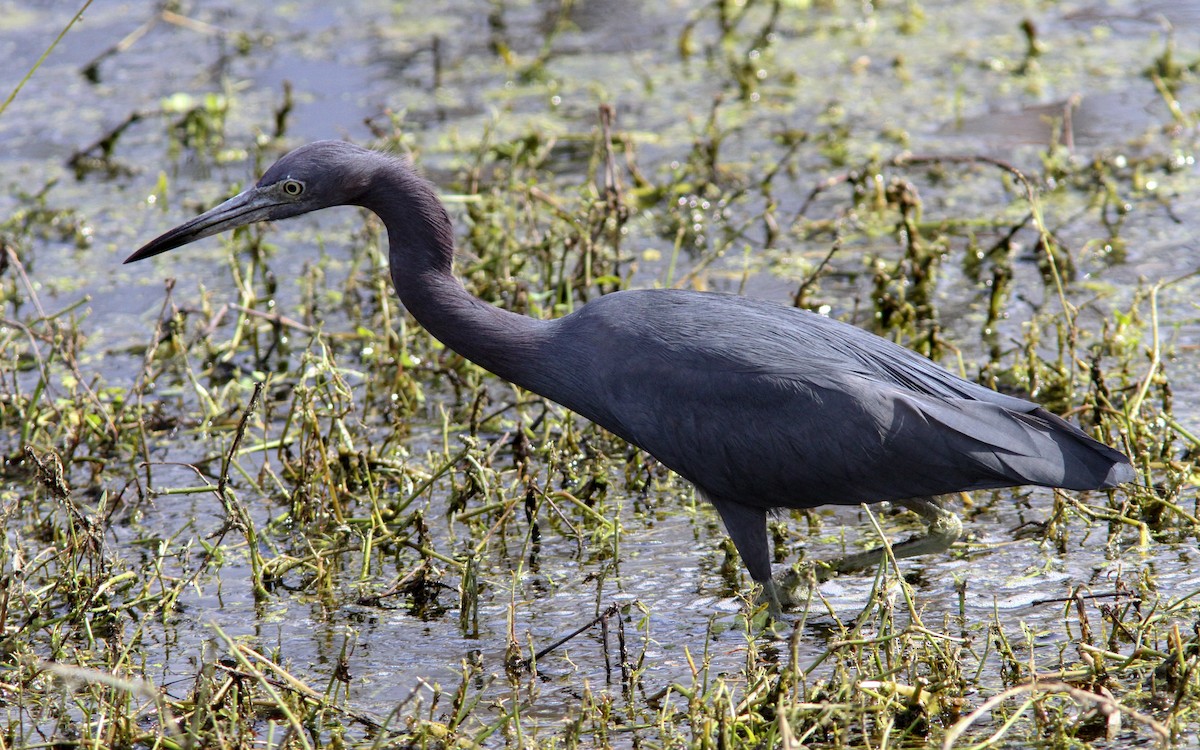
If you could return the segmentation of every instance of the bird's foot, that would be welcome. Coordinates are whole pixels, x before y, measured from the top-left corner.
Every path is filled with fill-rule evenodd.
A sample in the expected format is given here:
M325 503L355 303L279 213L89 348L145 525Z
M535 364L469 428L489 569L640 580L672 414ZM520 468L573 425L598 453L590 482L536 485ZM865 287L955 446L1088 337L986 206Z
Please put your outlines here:
M962 535L962 521L957 515L943 507L937 499L930 497L900 501L901 505L918 514L926 524L927 532L923 535L916 535L904 541L890 545L892 559L898 560L921 555L944 552ZM887 550L881 546L861 552L847 555L823 564L818 573L818 580L824 580L836 574L850 573L876 568L888 558Z
M762 584L759 602L767 605L770 616L775 619L782 619L786 610L797 606L809 600L818 583L824 579L818 566L808 565L798 565L790 568Z

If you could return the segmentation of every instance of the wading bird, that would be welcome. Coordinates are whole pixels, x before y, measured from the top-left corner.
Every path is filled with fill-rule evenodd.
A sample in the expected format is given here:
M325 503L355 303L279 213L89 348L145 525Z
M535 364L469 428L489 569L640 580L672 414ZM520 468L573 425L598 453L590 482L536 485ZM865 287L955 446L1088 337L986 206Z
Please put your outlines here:
M781 613L781 589L772 578L766 519L772 509L898 501L924 518L930 533L892 547L897 558L947 549L962 531L957 516L940 505L937 495L1028 484L1079 490L1110 488L1135 478L1128 458L1038 405L959 378L925 358L864 330L803 310L732 295L663 289L619 292L602 296L563 318L542 321L500 309L473 297L451 272L455 245L451 220L431 185L401 159L342 142L322 141L296 149L273 164L256 185L148 243L125 261L141 260L234 227L291 217L334 206L357 205L376 213L387 228L391 277L403 305L426 330L449 348L500 377L569 408L643 450L686 479L715 506L753 579L762 586L773 615ZM882 558L876 550L842 559L835 568L860 568Z

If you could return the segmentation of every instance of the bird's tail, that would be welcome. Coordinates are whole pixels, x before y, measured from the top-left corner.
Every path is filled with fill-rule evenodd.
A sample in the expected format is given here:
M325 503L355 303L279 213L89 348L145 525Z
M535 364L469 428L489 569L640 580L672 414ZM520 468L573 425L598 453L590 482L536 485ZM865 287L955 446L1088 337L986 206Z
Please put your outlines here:
M1135 479L1136 473L1124 454L1094 439L1062 418L1032 404L1028 411L1018 411L1008 407L982 401L917 397L899 403L916 411L917 423L926 426L920 433L919 448L926 464L925 471L937 478L935 484L955 485L957 489L987 489L1028 484L1076 490L1108 489ZM945 456L958 456L958 460L938 460ZM962 463L963 457L969 457L969 464Z
M1135 481L1136 473L1127 456L1121 452L1092 438L1077 427L1044 409L1039 408L1031 412L1015 415L1019 420L1047 437L1062 451L1062 477L1056 480L1052 477L1046 484L1074 490L1109 489L1120 484Z

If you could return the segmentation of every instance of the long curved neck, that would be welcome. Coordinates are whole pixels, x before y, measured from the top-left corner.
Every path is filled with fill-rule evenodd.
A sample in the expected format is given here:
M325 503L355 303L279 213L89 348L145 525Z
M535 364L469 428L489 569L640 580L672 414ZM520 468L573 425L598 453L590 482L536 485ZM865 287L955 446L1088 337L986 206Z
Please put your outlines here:
M548 362L544 343L548 330L548 323L497 308L471 295L452 273L454 238L451 221L432 187L422 178L394 161L378 169L360 204L379 215L388 231L390 268L394 286L404 306L422 326L447 347L493 373L528 390L553 397L552 362Z

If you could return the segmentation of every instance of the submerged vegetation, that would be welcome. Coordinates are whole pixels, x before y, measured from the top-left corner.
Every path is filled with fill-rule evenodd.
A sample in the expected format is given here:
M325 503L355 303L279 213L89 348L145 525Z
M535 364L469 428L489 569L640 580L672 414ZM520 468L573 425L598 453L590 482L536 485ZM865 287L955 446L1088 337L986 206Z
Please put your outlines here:
M439 345L409 320L391 290L380 226L365 214L249 230L132 272L118 263L143 240L218 199L316 131L303 116L329 118L302 82L254 87L254 61L275 54L299 66L347 39L326 28L274 36L237 10L198 18L171 4L72 73L95 87L123 74L139 44L215 40L180 57L211 55L152 101L110 96L104 122L53 168L9 171L0 221L0 747L911 747L1195 745L1200 731L1200 537L1196 275L1185 218L1196 210L1196 64L1177 37L1136 16L1046 5L715 1L685 11L617 3L635 19L597 19L588 2L465 4L462 25L367 1L337 24L365 29L351 40L404 91L381 94L356 139L411 154L443 190L459 229L458 273L475 295L522 314L553 318L614 289L654 285L731 290L818 310L874 330L989 386L1035 399L1135 458L1139 483L1101 494L1006 489L965 499L969 538L944 559L920 559L820 585L792 621L768 626L714 513L656 462L561 408L498 380ZM875 508L799 512L771 524L780 565L905 536L910 518ZM39 71L14 101L39 97Z

